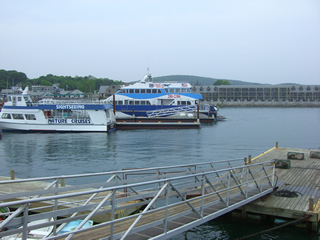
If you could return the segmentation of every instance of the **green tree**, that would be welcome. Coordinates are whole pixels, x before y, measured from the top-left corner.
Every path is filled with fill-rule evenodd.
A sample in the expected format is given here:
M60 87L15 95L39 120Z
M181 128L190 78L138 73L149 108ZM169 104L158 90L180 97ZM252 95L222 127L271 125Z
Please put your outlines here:
M41 80L41 81L40 85L45 86L52 86L52 83L47 80Z
M230 82L228 80L224 80L221 79L217 80L212 84L215 85L230 85Z

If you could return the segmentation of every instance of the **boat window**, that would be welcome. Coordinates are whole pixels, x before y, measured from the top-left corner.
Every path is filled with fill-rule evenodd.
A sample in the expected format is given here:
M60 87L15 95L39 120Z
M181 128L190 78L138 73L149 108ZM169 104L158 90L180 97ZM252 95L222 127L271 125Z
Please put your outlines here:
M123 101L117 101L117 103L115 104L119 105L123 105Z
M117 92L120 93L125 93L125 89L121 89Z
M134 101L129 101L129 105L134 105Z
M141 89L141 93L145 93L145 89Z
M176 93L180 93L180 90L182 89L175 89Z
M164 89L166 93L168 93L168 89L166 89L168 88Z
M139 93L140 91L139 90L141 89L135 89L135 93Z
M152 93L157 93L157 89L152 89Z
M187 89L187 93L191 93L191 89Z
M146 105L151 105L150 101L146 101Z
M141 105L146 105L146 101L141 101Z
M33 114L25 114L25 119L28 120L36 120L35 115Z
M187 105L191 105L191 102L189 101L187 101Z
M129 89L129 93L134 93L134 89Z
M3 113L1 118L4 119L11 119L11 115L7 113Z
M12 101L11 98L11 96L8 96L8 101Z
M181 105L186 105L186 101L181 101Z
M172 88L170 88L169 91L170 93L174 93L174 89Z
M151 89L147 89L147 93L151 93Z
M22 101L22 97L19 96L18 99L18 101Z
M22 120L20 119L24 120L23 114L12 114L12 117L13 119L17 119Z
M183 88L182 90L181 88L181 93L186 93L186 90L188 89Z
M161 89L158 89L158 93L161 93Z
M128 100L125 100L125 105L128 105Z
M136 104L134 105L140 105L140 102L138 101L133 102Z

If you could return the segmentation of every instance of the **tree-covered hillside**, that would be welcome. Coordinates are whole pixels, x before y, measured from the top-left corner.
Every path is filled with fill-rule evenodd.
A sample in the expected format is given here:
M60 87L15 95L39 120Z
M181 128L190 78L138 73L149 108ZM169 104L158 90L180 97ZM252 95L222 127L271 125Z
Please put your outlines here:
M14 70L8 71L0 69L0 89L4 89L9 88L18 84L23 88L27 86L41 85L50 86L53 84L59 84L59 88L63 88L66 90L73 90L77 89L83 92L93 92L99 90L100 86L104 86L116 84L116 85L120 85L125 84L121 81L117 81L106 78L96 78L90 75L83 77L77 76L73 77L69 76L57 76L52 74L48 74L45 76L41 76L38 78L32 79L28 79L26 73L18 72Z
M213 78L203 77L188 75L169 75L171 76L153 77L154 81L159 82L173 81L176 82L187 82L191 84L192 85L200 85L204 86L209 85L213 85L216 81L221 80L223 81L226 80L231 84L229 85L238 85L255 84L259 84L257 83L253 83L236 80L222 79Z
M87 93L91 92L92 93L99 90L100 86L119 85L125 84L124 82L116 80L112 80L107 78L96 78L90 75L82 77L78 76L73 77L69 76L59 76L51 74L47 74L46 76L40 76L39 78L29 79L25 73L12 70L8 71L6 70L0 69L0 90L3 89L10 88L19 84L23 88L27 86L31 87L35 85L46 85L46 86L58 83L60 88L67 90L73 90L77 89L83 92ZM156 82L166 82L170 81L177 82L187 82L193 85L200 85L204 86L208 85L212 85L216 83L227 84L228 82L232 85L259 84L257 83L247 82L236 80L220 79L187 75L171 75L169 76L154 77L153 80Z

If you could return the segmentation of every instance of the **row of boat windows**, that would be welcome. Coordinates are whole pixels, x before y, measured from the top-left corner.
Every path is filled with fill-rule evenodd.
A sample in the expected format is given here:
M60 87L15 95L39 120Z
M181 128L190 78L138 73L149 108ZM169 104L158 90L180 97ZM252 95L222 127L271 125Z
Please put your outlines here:
M25 119L28 120L36 120L36 118L34 114L13 114L3 113L1 117L3 119L10 119L25 120Z
M142 101L144 100L140 101L127 100L123 101L115 101L115 104L118 105L150 105L152 104L148 101ZM191 105L191 102L189 101L177 101L177 105Z
M20 101L18 102L22 101L22 97L21 96L15 97L17 96L8 96L8 101ZM28 97L24 97L25 101L29 100L28 99Z
M141 94L148 93L161 93L161 89L120 89L118 93L129 93L131 94L136 93L136 94L143 93ZM164 89L166 93L191 93L191 90L187 88L166 88Z

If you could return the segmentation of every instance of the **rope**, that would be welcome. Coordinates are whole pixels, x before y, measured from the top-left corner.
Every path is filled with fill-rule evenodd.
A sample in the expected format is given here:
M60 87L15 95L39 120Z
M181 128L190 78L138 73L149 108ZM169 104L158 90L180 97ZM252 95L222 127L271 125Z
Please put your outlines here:
M300 196L297 194L301 194L301 193L293 191L285 190L280 190L278 191L277 191L273 194L276 196L283 197L292 198Z
M307 215L299 219L297 219L292 221L276 227L272 228L256 233L252 234L236 239L236 240L240 240L249 238L254 236L259 235L279 229L286 226L299 222L303 220L307 220L307 219L312 216L309 215Z

